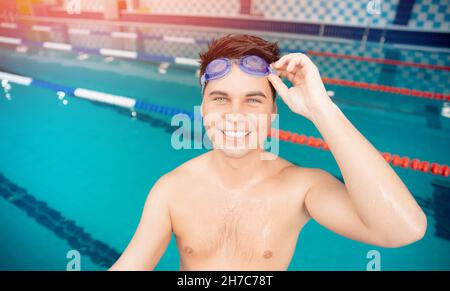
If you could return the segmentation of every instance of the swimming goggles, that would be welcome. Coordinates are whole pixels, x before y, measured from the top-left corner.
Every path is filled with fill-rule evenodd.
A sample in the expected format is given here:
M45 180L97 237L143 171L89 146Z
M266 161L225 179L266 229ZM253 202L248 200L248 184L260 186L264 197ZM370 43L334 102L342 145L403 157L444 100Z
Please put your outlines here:
M230 72L232 67L232 63L237 63L242 71L250 75L257 76L266 76L272 73L276 75L276 71L270 67L268 63L262 58L258 56L254 55L246 55L237 60L233 59L225 58L221 58L215 59L208 64L203 75L202 74L201 79L202 93L203 93L207 81L219 79L224 77Z

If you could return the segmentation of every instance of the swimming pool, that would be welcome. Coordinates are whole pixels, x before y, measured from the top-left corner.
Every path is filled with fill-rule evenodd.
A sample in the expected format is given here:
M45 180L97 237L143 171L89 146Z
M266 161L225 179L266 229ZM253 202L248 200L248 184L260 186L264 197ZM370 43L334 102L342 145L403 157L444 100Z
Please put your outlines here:
M66 270L68 250L79 250L82 257L81 270L103 270L110 266L128 243L136 228L148 190L160 176L206 150L176 150L171 147L171 115L179 111L193 112L193 105L200 105L200 90L193 61L212 38L231 31L156 25L85 24L77 21L26 21L0 27L0 72L16 75L4 75L0 95L0 213L2 220L0 250L0 269L33 270ZM269 40L277 39L284 52L299 51L307 52L319 67L334 101L358 129L382 152L399 155L390 163L423 207L428 217L428 229L424 239L412 245L397 249L385 249L351 241L334 234L312 221L304 227L289 270L366 270L368 250L378 250L381 254L381 269L387 270L450 269L450 188L448 174L442 165L450 165L450 125L448 104L450 51L400 47L358 42L257 33ZM306 136L302 142L290 142L291 134L280 138L280 156L302 166L323 168L341 179L339 170L330 152L315 142L321 136L310 122L289 112L288 108L279 99L280 127L283 131ZM134 99L132 106L119 106L73 96L76 87L127 98L124 103ZM157 270L175 270L179 268L177 249L173 238L166 252L157 266ZM414 171L409 164L413 158L430 164ZM409 157L405 167L401 166L404 157Z

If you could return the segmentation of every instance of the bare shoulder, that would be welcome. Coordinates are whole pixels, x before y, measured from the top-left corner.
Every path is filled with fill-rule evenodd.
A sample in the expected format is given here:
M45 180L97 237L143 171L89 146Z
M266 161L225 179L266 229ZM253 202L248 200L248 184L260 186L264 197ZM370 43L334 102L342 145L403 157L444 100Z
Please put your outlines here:
M161 176L154 185L153 189L154 188L158 190L163 190L166 192L177 192L178 189L186 189L186 184L192 183L199 172L202 172L205 166L205 154L203 154L187 161L177 167L169 172Z
M329 172L323 169L319 168L307 168L296 166L292 170L292 176L298 181L305 181L306 188L305 189L305 195L309 193L313 193L328 194L333 193L342 192L346 190L345 185L341 180L337 178Z
M207 167L207 159L211 152L209 152L202 154L191 159L185 162L167 174L173 179L181 179L183 180L178 182L187 181L193 178L197 177L198 179L198 174L202 173L206 173L205 171Z
M297 186L300 184L304 185L308 190L312 186L319 183L327 181L331 179L336 179L330 173L320 168L313 168L303 167L292 163L288 161L284 160L283 164L284 164L281 174L287 179L287 183L291 183Z

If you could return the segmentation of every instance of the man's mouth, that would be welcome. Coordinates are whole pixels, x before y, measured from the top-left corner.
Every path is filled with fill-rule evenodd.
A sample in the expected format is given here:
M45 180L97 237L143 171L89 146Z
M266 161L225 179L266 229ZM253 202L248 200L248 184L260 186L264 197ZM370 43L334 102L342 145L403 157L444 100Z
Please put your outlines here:
M221 130L223 134L227 137L232 138L242 138L249 135L250 133L250 131L227 131Z

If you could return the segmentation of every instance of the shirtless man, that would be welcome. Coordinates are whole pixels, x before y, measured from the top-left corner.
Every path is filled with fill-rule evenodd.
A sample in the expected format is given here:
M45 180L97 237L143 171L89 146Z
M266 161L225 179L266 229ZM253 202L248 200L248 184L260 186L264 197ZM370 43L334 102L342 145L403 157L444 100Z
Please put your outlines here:
M328 96L317 68L306 55L299 53L288 54L280 58L278 46L255 36L243 35L229 35L213 42L206 53L201 55L201 76L211 61L220 58L239 60L244 56L255 55L265 60L275 72L262 76L251 75L233 61L228 73L205 82L202 104L202 117L217 113L222 118L221 122L205 126L212 141L221 136L234 144L254 136L257 129L246 124L245 136L229 128L237 128L242 119L235 117L255 113L269 115L276 112L275 90L293 112L307 118L317 127L336 160L345 181L345 185L322 169L298 167L281 158L261 159L262 148L216 147L212 150L187 162L161 177L150 190L137 231L128 246L111 270L152 270L161 258L174 232L180 256L181 270L287 270L294 251L300 231L311 217L323 226L347 238L382 247L400 247L422 239L426 230L426 217L405 185L380 154L349 121ZM279 77L286 78L292 83L291 87L286 86Z

